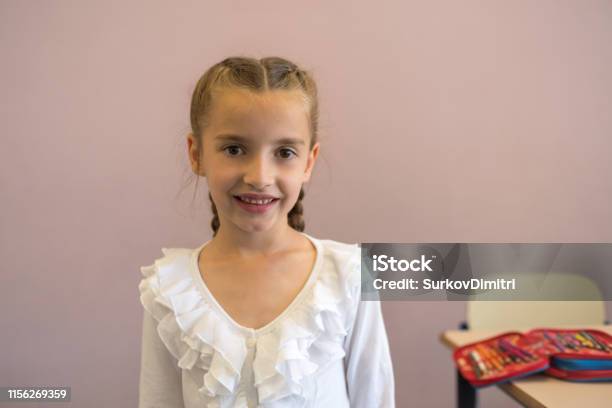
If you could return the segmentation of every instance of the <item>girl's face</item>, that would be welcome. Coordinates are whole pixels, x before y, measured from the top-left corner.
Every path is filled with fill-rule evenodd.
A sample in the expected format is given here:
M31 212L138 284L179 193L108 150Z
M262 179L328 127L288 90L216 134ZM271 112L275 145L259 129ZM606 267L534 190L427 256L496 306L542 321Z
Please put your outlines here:
M288 213L296 203L302 185L309 180L319 149L318 143L310 150L310 135L307 106L301 98L302 92L281 90L255 94L249 90L222 90L215 96L202 137L202 152L199 175L206 177L210 193L218 211L221 228L238 228L245 232L258 232L286 226ZM196 173L197 152L193 140L194 136L190 134L187 139L192 167ZM259 204L245 202L257 199Z

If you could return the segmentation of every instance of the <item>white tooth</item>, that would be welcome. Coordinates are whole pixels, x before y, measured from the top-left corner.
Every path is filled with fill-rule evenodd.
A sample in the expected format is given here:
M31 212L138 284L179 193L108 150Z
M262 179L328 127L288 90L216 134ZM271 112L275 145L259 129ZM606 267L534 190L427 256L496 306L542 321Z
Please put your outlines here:
M256 204L261 205L270 203L274 199L258 200L252 199L244 197L243 196L242 200L252 204Z

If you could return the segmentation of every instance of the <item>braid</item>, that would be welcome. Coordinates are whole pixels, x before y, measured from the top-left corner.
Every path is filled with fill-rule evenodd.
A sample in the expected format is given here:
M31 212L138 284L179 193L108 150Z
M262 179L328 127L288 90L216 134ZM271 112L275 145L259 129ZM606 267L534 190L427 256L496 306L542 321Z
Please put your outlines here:
M213 214L213 218L211 222L211 227L213 230L213 237L216 235L220 225L220 222L216 206L213 201L212 198L211 194L209 192L209 198L211 202L211 209Z
M302 200L304 196L304 191L303 187L301 187L297 202L288 214L288 221L290 226L294 229L300 232L304 231L305 225L303 217L303 209Z
M303 187L302 187L295 205L288 214L288 220L289 226L296 230L300 232L304 231L305 225L303 217L303 208L302 201L305 195ZM220 222L216 206L213 201L210 192L209 194L209 198L211 202L211 209L213 214L213 218L211 222L211 227L213 231L213 237L217 234L220 224Z

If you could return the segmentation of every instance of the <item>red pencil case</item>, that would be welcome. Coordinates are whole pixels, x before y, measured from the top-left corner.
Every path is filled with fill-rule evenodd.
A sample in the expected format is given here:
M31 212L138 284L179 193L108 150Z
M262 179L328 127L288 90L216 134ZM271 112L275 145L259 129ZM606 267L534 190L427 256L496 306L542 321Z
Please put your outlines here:
M589 329L579 330L537 329L527 333L527 341L531 343L526 345L527 349L534 349L542 355L550 355L550 367L546 370L546 374L561 379L571 381L589 382L612 381L612 337L605 332Z
M544 371L549 367L549 360L547 356L542 356L522 349L519 345L524 341L525 335L519 332L509 332L457 348L453 353L453 357L462 376L475 387L479 388L494 384L498 384Z
M517 332L509 332L458 348L453 356L461 374L475 387L481 387L492 384L497 384L543 371L554 377L574 381L603 381L612 380L612 336L602 331L587 329L560 329L538 328L524 334Z

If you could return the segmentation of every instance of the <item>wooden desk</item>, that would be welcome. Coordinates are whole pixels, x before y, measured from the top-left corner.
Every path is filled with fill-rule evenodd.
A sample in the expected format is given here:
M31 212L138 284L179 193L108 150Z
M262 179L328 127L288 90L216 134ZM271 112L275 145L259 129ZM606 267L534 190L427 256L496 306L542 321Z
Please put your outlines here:
M560 408L571 407L608 408L612 407L612 383L608 382L590 383L584 383L565 381L541 374L536 374L529 377L499 385L502 390L520 403L527 407L545 407ZM441 334L440 339L442 343L452 349L476 341L510 330L450 330ZM587 327L581 326L562 326L568 328L588 328L597 329L612 334L612 325L606 326L591 326ZM530 329L517 329L523 332Z

